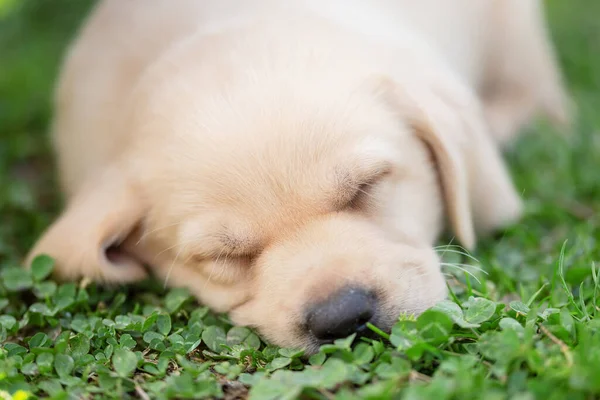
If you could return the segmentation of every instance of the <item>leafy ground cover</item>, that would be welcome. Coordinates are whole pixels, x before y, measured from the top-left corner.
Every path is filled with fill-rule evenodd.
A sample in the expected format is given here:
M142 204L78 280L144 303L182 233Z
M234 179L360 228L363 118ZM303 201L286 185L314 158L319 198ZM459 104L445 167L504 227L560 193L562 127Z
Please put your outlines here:
M299 351L268 346L250 329L231 326L225 315L215 315L196 303L185 290L165 290L150 281L134 287L108 289L85 283L57 284L48 279L53 261L39 257L29 273L18 267L21 257L61 205L52 178L52 165L45 136L50 109L48 99L62 50L91 3L83 0L56 0L52 2L0 0L0 398L162 398L291 399L300 397L319 399L538 399L591 399L600 397L600 326L597 320L600 282L600 134L600 92L600 3L587 0L547 1L552 30L580 114L576 135L569 141L559 138L541 123L507 155L516 181L527 200L527 217L518 225L485 243L470 257L454 246L440 246L439 251L445 260L452 297L421 316L402 316L389 335L382 332L379 340L348 338L323 347L319 353L308 358Z

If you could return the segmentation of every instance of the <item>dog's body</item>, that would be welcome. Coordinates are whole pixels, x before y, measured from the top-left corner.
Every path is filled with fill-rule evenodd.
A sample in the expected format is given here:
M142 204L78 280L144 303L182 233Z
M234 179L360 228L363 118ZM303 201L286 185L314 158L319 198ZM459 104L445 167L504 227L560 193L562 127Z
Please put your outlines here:
M86 276L118 283L144 278L143 262L171 285L184 285L215 310L230 311L235 322L254 326L277 344L313 348L323 341L352 332L368 320L388 328L400 311L420 312L445 296L445 286L432 245L443 228L444 208L454 232L466 247L474 246L475 232L485 232L514 221L520 214L520 203L495 147L513 137L537 112L544 112L559 121L567 121L566 101L537 0L382 0L372 1L180 0L105 0L97 7L68 56L58 90L54 136L62 185L68 200L67 210L42 238L31 254L48 253L57 259L59 274L68 278ZM369 303L368 317L347 316L351 328L337 332L321 327L345 312L329 304L334 300L350 309ZM104 250L124 240L121 253Z

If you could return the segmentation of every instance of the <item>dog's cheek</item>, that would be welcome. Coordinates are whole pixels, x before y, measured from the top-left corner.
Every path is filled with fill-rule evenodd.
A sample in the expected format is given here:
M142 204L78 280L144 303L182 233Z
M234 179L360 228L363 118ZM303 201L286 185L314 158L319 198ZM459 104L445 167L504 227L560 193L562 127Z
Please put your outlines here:
M438 258L432 250L424 248L413 248L405 246L387 254L373 271L373 278L379 290L381 301L381 318L384 323L397 320L398 316L403 313L412 314L419 314L446 297L446 283L441 271Z
M424 265L421 272L420 271L410 278L413 283L410 285L410 289L403 300L405 311L418 315L425 311L447 297L447 287L445 279L438 265Z
M272 344L283 347L304 348L310 347L312 343L308 339L306 333L302 328L302 322L296 313L291 312L280 306L274 301L258 301L254 299L236 308L229 313L229 317L235 325L251 327L257 331L263 339Z

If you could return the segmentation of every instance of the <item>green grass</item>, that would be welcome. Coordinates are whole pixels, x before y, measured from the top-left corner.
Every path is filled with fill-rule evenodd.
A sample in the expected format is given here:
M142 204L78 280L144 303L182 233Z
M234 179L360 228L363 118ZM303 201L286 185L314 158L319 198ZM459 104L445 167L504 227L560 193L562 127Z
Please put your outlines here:
M450 262L470 263L473 276L449 269L452 298L416 319L404 316L380 341L346 339L327 346L306 361L299 352L267 346L247 328L232 328L225 316L213 315L182 290L165 291L151 283L113 291L92 285L56 284L46 279L53 265L49 259L38 259L30 273L18 268L21 258L61 205L52 178L52 164L45 133L50 112L48 99L63 48L91 2L79 0L0 2L0 389L21 400L29 396L58 398L198 398L207 397L277 399L303 397L319 399L388 398L415 399L600 399L600 324L597 319L600 278L600 112L600 1L578 0L548 2L552 32L580 113L577 135L568 143L540 124L507 155L516 181L527 200L527 217L514 228L482 244L475 254L478 263L453 252L456 248L440 248Z

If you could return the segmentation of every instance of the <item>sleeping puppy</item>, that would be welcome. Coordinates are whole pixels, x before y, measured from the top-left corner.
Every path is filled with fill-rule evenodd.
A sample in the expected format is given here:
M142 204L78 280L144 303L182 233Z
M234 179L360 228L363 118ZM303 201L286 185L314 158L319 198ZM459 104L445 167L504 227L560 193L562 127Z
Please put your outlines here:
M62 186L67 198L67 208L36 244L29 257L44 253L55 257L59 279L85 278L123 284L146 278L149 271L168 285L188 287L203 303L220 312L228 312L235 323L255 327L265 338L278 345L316 350L320 344L355 333L365 333L367 321L388 330L401 313L420 313L446 296L446 286L433 245L447 222L460 244L473 249L477 237L518 219L522 207L497 148L540 112L563 124L567 122L566 100L538 0L348 0L248 1L224 0L104 0L98 5L69 52L58 87L53 135Z

